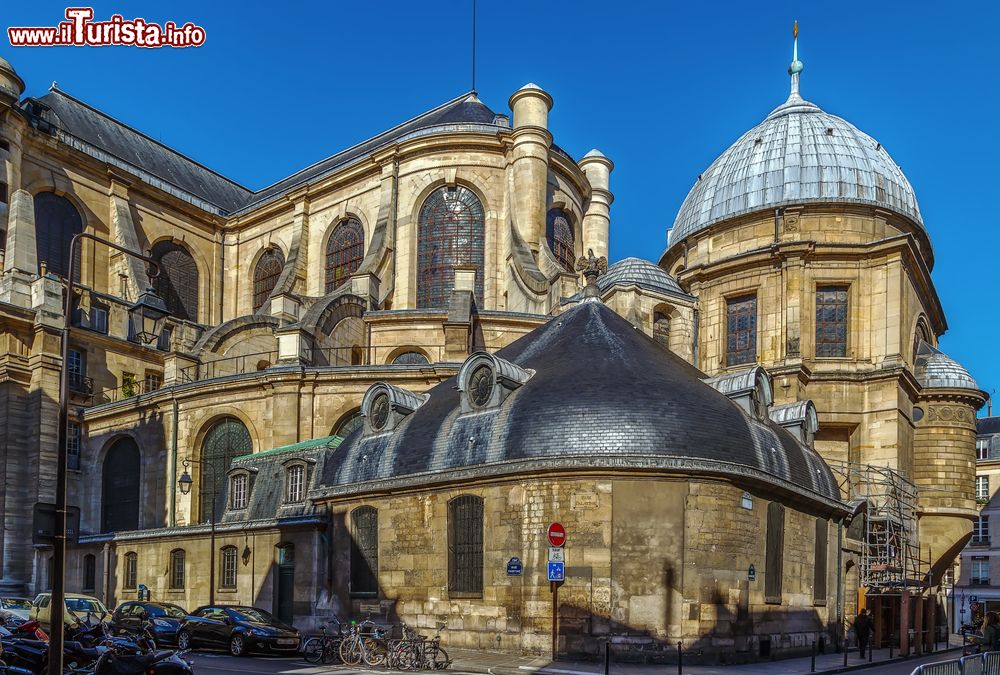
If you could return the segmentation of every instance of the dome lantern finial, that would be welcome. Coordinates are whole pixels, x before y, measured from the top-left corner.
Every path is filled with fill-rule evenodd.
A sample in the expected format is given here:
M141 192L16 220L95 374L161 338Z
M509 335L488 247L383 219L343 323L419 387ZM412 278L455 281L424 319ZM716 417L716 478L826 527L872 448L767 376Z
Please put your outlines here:
M798 37L798 24L796 19L793 24L793 58L788 70L791 80L791 89L788 101L801 100L799 93L799 78L804 66L802 62L798 59L797 43Z

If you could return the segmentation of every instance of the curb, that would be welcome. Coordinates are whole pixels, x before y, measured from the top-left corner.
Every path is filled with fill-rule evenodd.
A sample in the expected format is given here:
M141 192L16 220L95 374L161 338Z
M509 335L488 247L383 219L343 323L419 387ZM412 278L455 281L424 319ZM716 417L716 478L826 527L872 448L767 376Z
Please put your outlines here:
M833 675L839 673L851 672L881 666L902 663L920 658L930 654L922 654L870 662L865 662L829 670L815 671L827 675ZM964 647L960 646L953 646L940 649L931 654L941 654L956 651L963 651Z

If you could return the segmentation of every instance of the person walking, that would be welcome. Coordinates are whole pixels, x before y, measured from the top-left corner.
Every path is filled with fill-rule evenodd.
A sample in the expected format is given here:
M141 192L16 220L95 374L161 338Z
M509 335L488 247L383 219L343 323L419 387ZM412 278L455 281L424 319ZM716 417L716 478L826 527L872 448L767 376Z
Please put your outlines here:
M862 608L854 622L854 630L859 650L859 657L863 659L867 651L873 629L873 622L866 607Z
M980 652L997 651L1000 647L1000 615L993 611L990 611L985 614L981 630L981 636L976 640L980 647Z

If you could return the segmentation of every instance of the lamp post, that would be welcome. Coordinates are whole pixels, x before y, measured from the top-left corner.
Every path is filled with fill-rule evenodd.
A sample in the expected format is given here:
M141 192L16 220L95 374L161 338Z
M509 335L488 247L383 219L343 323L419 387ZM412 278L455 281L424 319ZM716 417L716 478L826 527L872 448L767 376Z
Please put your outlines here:
M214 605L215 593L215 551L216 523L215 510L218 493L218 477L216 473L216 466L207 462L199 460L185 459L183 463L184 470L178 481L181 493L185 495L190 494L194 482L187 469L190 464L198 464L211 470L212 474L211 489L210 530L210 576L209 605Z
M64 302L64 323L62 331L59 399L60 405L57 433L57 469L55 499L55 523L53 541L53 574L50 606L51 611L47 674L63 675L64 620L65 616L65 573L67 490L67 441L69 409L69 378L68 357L70 333L72 323L75 264L75 253L81 239L91 239L152 265L151 278L159 275L159 267L155 260L89 233L75 234L70 242L67 290ZM164 303L151 289L147 289L129 310L129 321L132 332L142 343L150 342L158 336L169 313Z

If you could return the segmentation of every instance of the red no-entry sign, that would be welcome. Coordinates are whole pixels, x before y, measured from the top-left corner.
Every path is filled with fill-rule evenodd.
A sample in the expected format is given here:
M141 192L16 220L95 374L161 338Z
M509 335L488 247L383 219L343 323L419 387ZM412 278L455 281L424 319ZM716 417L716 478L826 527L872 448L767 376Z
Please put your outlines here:
M566 532L564 527L558 522L554 522L549 526L547 534L550 544L555 547L561 547L565 544L566 538Z

